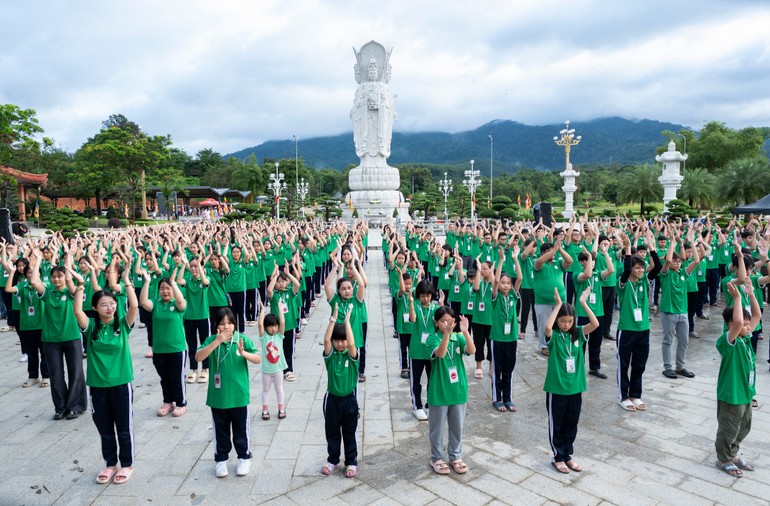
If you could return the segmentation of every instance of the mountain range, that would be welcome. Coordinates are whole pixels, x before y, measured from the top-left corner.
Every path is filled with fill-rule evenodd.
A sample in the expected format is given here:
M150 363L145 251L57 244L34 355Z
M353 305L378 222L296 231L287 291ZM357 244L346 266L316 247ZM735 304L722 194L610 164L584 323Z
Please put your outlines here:
M565 161L564 148L555 144L553 138L564 128L564 124L533 126L509 120L495 120L472 130L457 133L437 132L393 132L389 165L412 164L426 164L467 165L471 159L476 159L476 168L489 167L491 151L493 151L494 172L514 172L521 168L533 168L543 170L563 169ZM636 120L614 117L608 117L582 122L575 122L570 125L583 140L571 149L570 160L574 167L599 164L654 163L655 150L666 141L660 134L665 130L677 132L686 126L646 119ZM342 170L350 164L357 165L359 161L354 150L352 131L339 135L302 139L298 145L299 157L314 168ZM246 159L253 153L260 163L265 159L295 158L294 140L268 140L257 146L247 148L225 156Z

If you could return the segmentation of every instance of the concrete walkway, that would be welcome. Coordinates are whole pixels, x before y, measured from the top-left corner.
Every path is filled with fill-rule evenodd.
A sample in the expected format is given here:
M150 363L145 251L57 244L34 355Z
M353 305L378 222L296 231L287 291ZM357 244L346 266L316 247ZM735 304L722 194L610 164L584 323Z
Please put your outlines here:
M188 385L189 409L183 418L157 418L155 412L162 402L158 378L150 359L145 359L146 333L136 328L132 334L135 375L135 408L136 471L125 485L97 486L94 475L102 468L98 435L89 415L73 421L54 421L49 389L19 387L26 378L26 364L17 362L20 352L14 333L0 334L0 426L0 504L105 504L274 504L679 504L766 504L770 493L770 426L766 340L760 342L758 369L759 408L754 411L753 428L743 446L743 455L759 469L736 480L716 469L713 440L716 429L715 386L719 360L714 344L722 325L716 310L709 321L698 320L696 325L703 338L691 341L687 367L698 375L693 379L668 380L661 375L660 322L653 320L652 345L644 382L648 412L627 413L616 404L614 342L604 341L602 355L607 381L589 377L575 449L575 459L585 468L581 474L560 475L551 467L543 384L547 360L538 354L531 330L519 346L514 381L515 414L497 413L491 407L489 379L473 380L471 360L466 359L470 392L464 435L464 457L470 469L467 475L436 476L428 466L427 423L412 418L407 381L399 378L398 343L393 338L386 276L379 249L369 253L367 382L360 387L359 478L346 480L339 471L327 478L319 473L326 456L322 408L326 382L322 358L322 336L330 311L324 297L320 299L297 346L296 383L285 383L288 418L278 422L275 404L271 402L271 421L260 420L261 376L259 366L252 366L251 447L254 461L248 477L235 477L235 454L231 454L229 478L215 479L210 410L205 405L206 385ZM372 231L370 245L380 245L379 231Z

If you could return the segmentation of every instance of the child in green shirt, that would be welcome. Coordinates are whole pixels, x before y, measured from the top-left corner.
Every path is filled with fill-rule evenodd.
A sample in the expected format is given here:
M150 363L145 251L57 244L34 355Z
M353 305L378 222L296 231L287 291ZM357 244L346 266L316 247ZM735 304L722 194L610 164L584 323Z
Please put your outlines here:
M217 334L208 337L196 352L196 361L202 361L210 356L210 373L206 404L211 408L216 442L215 457L215 475L220 478L226 477L228 473L227 462L231 448L234 444L238 456L237 475L244 476L250 472L251 454L249 448L249 417L248 406L250 398L248 363L260 364L261 357L250 337L237 332L235 315L230 308L221 308L218 315Z
M357 476L357 452L356 433L359 411L356 395L358 375L359 356L350 322L351 310L344 313L344 324L336 324L340 310L340 303L335 305L325 333L323 356L327 373L327 391L324 397L324 407L325 429L328 451L327 461L321 469L322 474L330 475L340 463L341 443L344 442L345 450L345 477L352 478Z

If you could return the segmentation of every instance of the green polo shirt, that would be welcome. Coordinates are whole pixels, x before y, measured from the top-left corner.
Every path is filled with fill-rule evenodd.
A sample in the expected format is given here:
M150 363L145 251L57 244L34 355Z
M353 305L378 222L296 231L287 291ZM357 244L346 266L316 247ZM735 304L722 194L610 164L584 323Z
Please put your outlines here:
M42 328L42 342L66 342L79 339L81 338L80 328L75 317L73 306L74 297L66 287L61 290L56 290L51 284L46 284L45 292L41 297L44 306Z
M355 294L348 300L344 302L337 293L329 302L333 313L335 307L339 302L340 306L336 323L344 323L347 312L352 311L350 318L350 322L354 337L356 348L360 348L364 346L363 333L363 326L362 328L363 319L364 303L358 300Z
M475 292L473 322L481 324L490 325L492 324L492 314L493 310L492 305L492 282L487 282L482 278L479 284L479 289Z
M34 288L32 288L27 279L24 279L16 285L18 291L17 296L19 303L19 329L23 331L32 330L38 330L42 329L43 321L43 305L41 300Z
M730 404L741 405L749 404L756 395L756 356L751 345L751 335L743 336L738 336L732 345L727 338L727 332L723 332L716 342L716 347L721 357L720 365L717 383L717 400Z
M173 353L185 351L187 348L183 322L185 311L179 311L173 299L168 302L164 302L159 298L153 301L152 319L153 329L153 343L152 347L154 353Z
M97 332L94 319L89 319L89 323L83 333L87 349L86 384L91 387L106 388L127 384L133 381L133 370L128 337L132 329L127 324L124 317L117 321L119 322L117 332L112 322L105 324L101 322Z
M578 263L579 270L569 275L573 275L573 280L576 292L575 315L581 317L587 317L587 314L579 300L585 290L589 290L589 298L587 304L596 317L604 316L602 293L602 282L600 272L594 270L590 278L583 281L579 281L579 277L583 272L582 268Z
M566 301L566 292L564 282L564 272L560 264L555 259L551 262L544 263L539 271L534 270L534 283L533 283L535 298L535 304L551 305L555 304L553 293L555 288L557 288L562 301Z
M419 359L426 360L431 358L432 349L427 345L430 335L435 332L434 317L435 312L438 308L437 303L431 302L428 307L423 307L418 298L414 303L414 307L416 319L413 325L409 346L409 357L412 359Z
M618 281L617 294L620 308L617 326L618 330L623 330L639 332L649 330L650 326L649 317L649 282L646 276L634 283L630 279L621 287ZM641 313L634 310L641 309Z
M185 279L184 294L187 304L184 316L184 320L200 320L209 318L209 304L208 299L209 285L204 285L200 278L195 278L189 271L185 273Z
M293 285L288 284L286 289L282 291L274 290L272 298L270 300L270 312L278 316L279 311L283 313L285 321L285 329L289 330L297 328L298 324L298 314L296 300L298 297L293 290Z
M660 273L661 292L660 295L660 311L672 314L687 314L687 281L690 276L682 265L677 272L670 270Z
M489 338L493 341L506 342L518 341L518 323L516 315L519 295L511 289L508 295L503 295L500 291L492 301L492 325Z
M248 361L238 354L237 340L242 338L244 345L244 350L251 353L258 353L251 337L235 331L232 342L220 344L209 356L209 378L206 405L212 408L221 409L227 409L248 406L250 399ZM202 349L211 344L216 338L216 334L208 337L198 350ZM216 388L216 376L220 378L220 388Z
M430 406L443 406L465 404L468 400L468 386L463 357L466 345L465 338L462 333L454 333L450 334L446 355L442 358L436 357L435 352L442 342L441 334L434 333L429 336L427 345L431 350L431 369L427 400Z
M358 384L359 354L355 359L351 358L347 348L341 352L332 348L330 355L323 354L324 361L327 373L327 391L331 394L340 397L344 397L352 394L356 389Z
M211 266L207 266L206 269L207 277L211 283L208 292L208 303L210 307L223 307L228 306L227 296L225 290L225 277L220 270L214 270Z
M585 338L582 331L582 327L577 327L578 338L574 343L570 335L561 331L557 328L553 328L551 337L548 343L549 354L548 359L548 366L543 391L553 394L564 395L574 395L587 390L584 351ZM572 371L567 368L573 366Z

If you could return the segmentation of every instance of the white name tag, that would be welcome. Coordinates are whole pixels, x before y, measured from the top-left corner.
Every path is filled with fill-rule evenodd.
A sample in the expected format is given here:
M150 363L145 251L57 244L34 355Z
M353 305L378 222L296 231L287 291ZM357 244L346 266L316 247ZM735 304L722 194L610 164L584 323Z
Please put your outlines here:
M566 361L566 372L570 374L574 374L576 371L576 366L575 359L573 358L567 358Z
M485 309L485 303L481 301L478 307L479 311L482 311L482 313Z
M32 317L33 316L35 315L35 308L30 306L29 308L28 306L28 316Z
M453 366L448 368L448 375L450 383L451 384L458 383L459 379L457 368L456 366Z
M221 377L219 372L216 372L214 376L215 389L220 389L221 387Z
M455 285L454 288L454 293L460 293L460 287L459 285Z
M635 323L636 322L641 322L643 317L641 308L635 308L637 309L633 309L633 314Z
M512 325L511 322L505 322L504 325L504 333L505 335L509 335L510 334L512 329Z
M471 301L470 300L467 304L467 310L473 310L474 306L474 303Z
M427 332L423 332L421 335L421 344L425 345L428 337L428 333Z
M593 304L592 305L596 303L596 295L595 293L591 293L589 296L589 304Z
M755 373L753 370L749 372L749 377L748 382L749 386L750 386L754 385L755 377Z
M410 317L408 313L405 313L401 316L403 316L403 322L405 323L409 323L410 319Z

